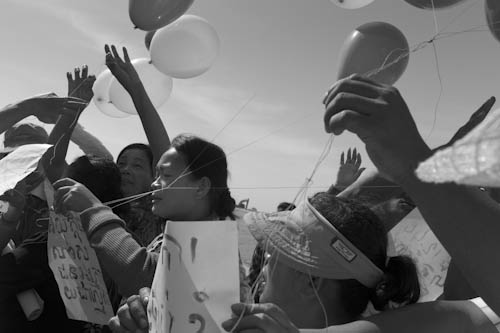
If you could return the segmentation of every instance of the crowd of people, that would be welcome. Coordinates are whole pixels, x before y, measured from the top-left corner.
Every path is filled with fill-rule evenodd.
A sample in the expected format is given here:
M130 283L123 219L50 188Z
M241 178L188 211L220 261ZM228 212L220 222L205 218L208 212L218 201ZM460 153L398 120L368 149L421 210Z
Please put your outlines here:
M326 191L316 193L301 203L282 202L273 213L249 212L243 219L258 242L248 273L240 260L240 303L232 305L233 317L222 323L223 328L232 332L401 332L496 332L499 321L494 312L500 312L500 269L495 258L500 249L496 234L500 234L500 208L495 200L494 191L451 184L427 184L415 177L414 169L433 152L420 136L406 103L396 88L376 83L357 75L335 82L323 99L325 132L339 135L346 130L356 134L365 145L367 153L378 171L364 172L360 153L355 149L342 153L336 181ZM29 98L0 110L0 132L5 133L3 158L22 145L41 143L52 144L34 173L0 196L10 207L0 218L0 249L15 243L13 251L0 256L0 331L42 332L49 331L80 332L148 332L147 304L163 239L165 220L196 221L234 219L235 202L228 187L228 168L225 152L218 146L191 133L170 138L124 48L122 57L114 46L105 46L106 63L111 72L131 96L149 143L129 143L116 158L116 162L102 143L78 124L78 118L92 98L93 77L85 66L68 74L68 98L49 94ZM55 190L54 209L58 212L72 211L79 214L83 229L99 260L115 315L105 327L68 318L47 258L48 200L44 187L48 180ZM387 233L415 208L419 209L428 224L452 257L444 292L438 301L419 303L420 287L418 272L413 259L405 255L389 256ZM33 321L26 319L16 299L18 292L34 288L45 302L43 313ZM483 120L495 101L493 97L485 103L445 146L451 144ZM66 155L70 140L75 142L85 154L68 165ZM18 122L29 116L35 116L43 123L56 124L50 134L38 125ZM131 202L110 207L108 203L131 197Z

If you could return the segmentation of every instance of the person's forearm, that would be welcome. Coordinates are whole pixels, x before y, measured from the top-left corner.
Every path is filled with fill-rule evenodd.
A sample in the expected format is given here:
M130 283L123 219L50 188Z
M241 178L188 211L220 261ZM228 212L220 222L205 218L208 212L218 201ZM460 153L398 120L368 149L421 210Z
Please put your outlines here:
M145 248L139 245L133 238L131 234L124 229L124 222L115 215L112 212L108 207L102 206L101 207L91 208L81 213L80 217L85 231L87 232L90 244L96 252L102 267L116 284L120 293L126 297L136 294L139 289L143 287L151 287L155 272L158 255L154 253L147 252Z
M72 132L78 120L79 115L72 116L66 115L59 116L59 118L49 136L48 143L53 145L43 157L43 163L47 177L52 182L57 181L62 175L67 165L65 160Z
M90 133L85 130L78 122L73 131L71 136L71 140L87 155L92 155L108 159L113 160L113 156L108 150L101 142L101 141Z
M130 92L130 94L142 123L147 138L153 152L154 160L154 166L161 156L170 146L170 139L161 119L156 109L153 105L142 83L134 85L136 86Z
M498 239L500 235L500 206L485 193L478 189L452 184L433 184L421 182L415 177L409 177L401 184L414 201L430 227L447 250L470 284L495 312L500 312L500 262L500 243Z
M0 134L3 133L10 128L15 124L27 117L31 115L30 110L24 107L21 102L20 103L10 104L6 106L0 110Z
M478 307L469 301L461 301L449 302L439 301L437 302L429 302L414 304L397 309L384 311L379 314L360 320L341 325L330 326L326 329L300 329L300 333L318 333L322 332L335 333L394 333L398 332L415 333L425 332L428 333L493 333L497 331L488 318L484 315Z

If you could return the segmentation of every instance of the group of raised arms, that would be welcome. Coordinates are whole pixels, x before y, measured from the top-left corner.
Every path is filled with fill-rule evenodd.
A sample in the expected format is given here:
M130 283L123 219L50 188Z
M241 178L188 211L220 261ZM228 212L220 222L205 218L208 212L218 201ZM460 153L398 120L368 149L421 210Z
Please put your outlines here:
M239 260L240 302L231 306L232 315L221 326L228 332L483 332L498 332L500 307L500 262L495 259L500 252L500 211L495 190L452 184L430 184L419 180L414 173L418 164L432 155L433 151L421 137L406 103L396 88L374 82L361 76L354 75L336 82L325 94L323 120L325 132L340 135L346 130L359 136L376 170L364 171L360 152L351 148L341 155L336 181L326 191L316 193L301 202L280 204L275 212L249 212L242 218L258 242L249 269ZM132 98L149 143L129 143L114 159L102 143L77 123L93 96L92 87L95 80L85 65L67 74L68 97L52 94L38 95L0 109L0 133L4 133L4 148L1 152L1 159L23 145L51 143L34 172L0 196L0 200L8 202L8 210L0 216L0 248L13 247L0 257L0 332L148 332L150 320L146 310L163 240L165 221L206 221L234 219L235 202L228 187L228 166L225 152L216 144L192 134L181 134L171 140L157 111L151 102L125 48L122 55L112 46L105 45L106 65ZM47 259L49 201L57 213L76 212L91 246L96 252L115 316L105 326L69 319ZM405 255L388 256L388 232L415 208L419 209L426 222L452 258L442 295L435 301L418 303L422 292L415 260ZM34 288L44 303L43 313L34 320L28 320L16 299L17 293ZM463 136L483 119L495 102L493 97L485 103L444 147ZM76 143L85 154L67 165L66 156L70 140ZM20 121L34 115L40 122L55 125L49 135L42 126ZM53 198L47 198L46 183L53 184Z

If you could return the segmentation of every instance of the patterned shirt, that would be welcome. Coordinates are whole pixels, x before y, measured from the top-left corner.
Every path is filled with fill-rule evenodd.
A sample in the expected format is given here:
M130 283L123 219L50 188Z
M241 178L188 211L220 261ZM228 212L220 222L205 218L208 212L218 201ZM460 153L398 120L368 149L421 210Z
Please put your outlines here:
M152 208L152 204L150 196L147 196L131 203L131 208L129 212L121 216L126 223L127 229L137 237L135 237L143 247L149 244L155 239L157 235L162 234L165 223L164 219L153 214L151 208Z

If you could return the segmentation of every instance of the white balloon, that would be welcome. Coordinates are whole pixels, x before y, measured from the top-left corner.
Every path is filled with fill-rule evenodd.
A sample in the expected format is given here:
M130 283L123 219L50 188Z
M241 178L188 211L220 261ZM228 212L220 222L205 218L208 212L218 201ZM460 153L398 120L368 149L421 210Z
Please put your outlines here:
M109 70L104 70L97 78L92 87L94 94L93 100L98 109L103 113L111 117L118 118L124 118L130 116L130 114L122 112L115 107L110 101L109 96L109 90L113 76Z
M172 90L173 82L172 78L161 73L151 64L149 59L143 58L131 60L131 62L138 74L153 105L157 108L166 102L170 96ZM113 77L109 91L110 100L121 111L131 114L137 114L133 101L129 94L117 80Z
M160 29L154 34L150 47L150 54L153 65L160 71L165 74L175 78L190 78L201 75L211 67L218 55L220 44L219 38L216 31L205 19L192 15L185 15L167 26Z
M338 6L345 9L356 9L364 7L372 3L375 0L331 0L331 2L332 2Z

